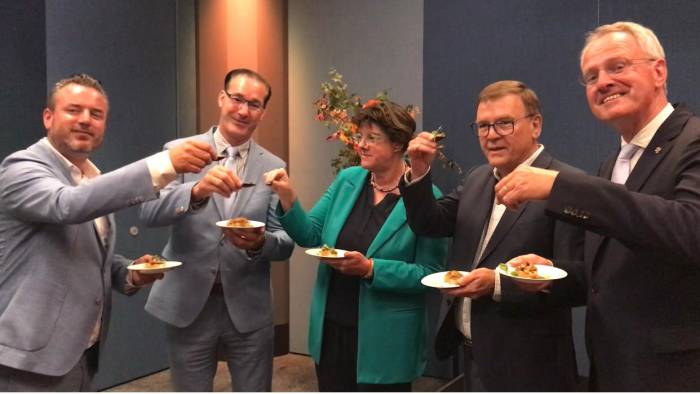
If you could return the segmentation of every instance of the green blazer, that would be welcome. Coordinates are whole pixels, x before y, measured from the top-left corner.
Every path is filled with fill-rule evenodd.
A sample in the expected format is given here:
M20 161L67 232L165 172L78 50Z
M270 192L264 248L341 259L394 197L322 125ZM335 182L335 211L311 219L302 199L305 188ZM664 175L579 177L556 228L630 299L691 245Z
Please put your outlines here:
M362 280L359 296L358 346L357 383L383 384L409 382L422 375L426 365L427 321L425 298L426 288L420 282L422 277L444 269L447 247L447 239L417 237L408 226L403 199L400 199L367 250L366 256L374 259L374 270L372 279ZM283 214L279 208L280 222L296 243L303 247L315 247L325 244L334 246L338 236L358 198L369 172L359 167L352 167L341 172L313 208L307 214L297 200L289 211ZM313 290L310 314L309 343L310 354L318 364L320 358L324 318L331 268L324 264L319 264L316 283ZM441 192L433 186L434 193L437 198Z

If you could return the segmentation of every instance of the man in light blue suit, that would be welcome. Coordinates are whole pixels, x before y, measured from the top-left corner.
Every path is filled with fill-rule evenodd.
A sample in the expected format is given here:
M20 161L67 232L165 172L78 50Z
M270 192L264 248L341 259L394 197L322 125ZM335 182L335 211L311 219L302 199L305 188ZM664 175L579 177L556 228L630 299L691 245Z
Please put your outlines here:
M28 148L11 154L0 165L0 304L0 391L88 391L97 368L99 345L105 338L109 322L111 287L129 294L163 276L127 274L126 266L132 261L114 254L115 226L112 212L158 197L159 189L182 171L198 171L215 157L211 146L198 142L183 144L103 175L89 159L90 154L102 144L109 106L107 96L99 82L82 73L59 81L51 91L42 119L48 135Z
M220 156L228 156L224 165L212 164L199 175L183 175L163 189L160 199L140 206L140 219L150 226L172 226L170 238L162 253L167 259L183 262L183 266L154 285L146 305L146 310L166 323L172 381L176 391L212 391L218 359L227 361L233 388L237 391L271 391L273 347L274 332L270 283L270 260L285 260L292 254L293 242L280 225L275 213L278 197L262 180L263 173L276 168L285 167L285 163L253 141L251 137L264 113L271 94L271 87L259 73L245 69L235 69L226 74L223 90L219 93L220 118L218 125L204 133L187 139L212 144ZM250 231L222 231L215 222L241 216L265 223L265 227ZM180 141L165 144L167 148Z

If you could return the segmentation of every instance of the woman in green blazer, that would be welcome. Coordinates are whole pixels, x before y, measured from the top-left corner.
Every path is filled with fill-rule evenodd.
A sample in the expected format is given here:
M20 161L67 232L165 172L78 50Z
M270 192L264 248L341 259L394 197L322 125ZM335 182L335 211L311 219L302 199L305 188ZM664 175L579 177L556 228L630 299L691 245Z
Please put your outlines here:
M426 288L420 283L421 277L444 269L447 244L445 239L417 237L408 226L403 202L397 185L407 169L403 156L415 129L415 121L405 109L390 101L380 101L360 111L352 120L358 127L357 148L362 165L343 170L308 214L300 205L283 168L267 174L267 180L280 197L279 218L286 231L302 247L315 247L325 244L348 251L343 259L326 259L319 266L311 304L309 339L310 352L315 362L320 391L411 391L411 381L422 375L426 364L426 346L427 338L425 294ZM433 187L435 197L439 195L437 188Z

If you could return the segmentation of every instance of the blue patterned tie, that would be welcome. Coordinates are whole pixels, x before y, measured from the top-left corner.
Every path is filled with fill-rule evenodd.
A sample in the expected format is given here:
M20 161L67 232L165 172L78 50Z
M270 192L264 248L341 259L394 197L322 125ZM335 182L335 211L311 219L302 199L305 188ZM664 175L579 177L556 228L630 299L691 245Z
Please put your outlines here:
M616 161L615 166L612 173L611 180L612 182L620 184L624 184L628 178L631 171L631 164L630 162L632 157L639 148L639 147L635 145L630 143L622 147Z

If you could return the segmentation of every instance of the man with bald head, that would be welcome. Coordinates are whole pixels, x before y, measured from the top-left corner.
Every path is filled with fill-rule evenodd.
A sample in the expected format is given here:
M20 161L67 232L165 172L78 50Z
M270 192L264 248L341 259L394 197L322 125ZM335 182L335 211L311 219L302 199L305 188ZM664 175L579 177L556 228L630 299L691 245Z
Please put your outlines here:
M548 214L587 230L585 245L585 266L580 269L563 261L553 261L571 272L568 278L551 284L549 298L555 302L588 301L586 333L588 350L591 361L590 382L592 390L613 391L700 391L700 243L696 234L700 217L700 120L682 104L670 105L666 91L667 67L664 51L655 34L648 28L632 22L619 22L598 27L589 34L581 54L581 72L589 107L595 117L615 130L620 136L618 152L603 163L597 177L567 174L535 169L518 169L495 185L498 199L513 209L528 200L546 200ZM549 263L538 256L523 256L516 260Z

